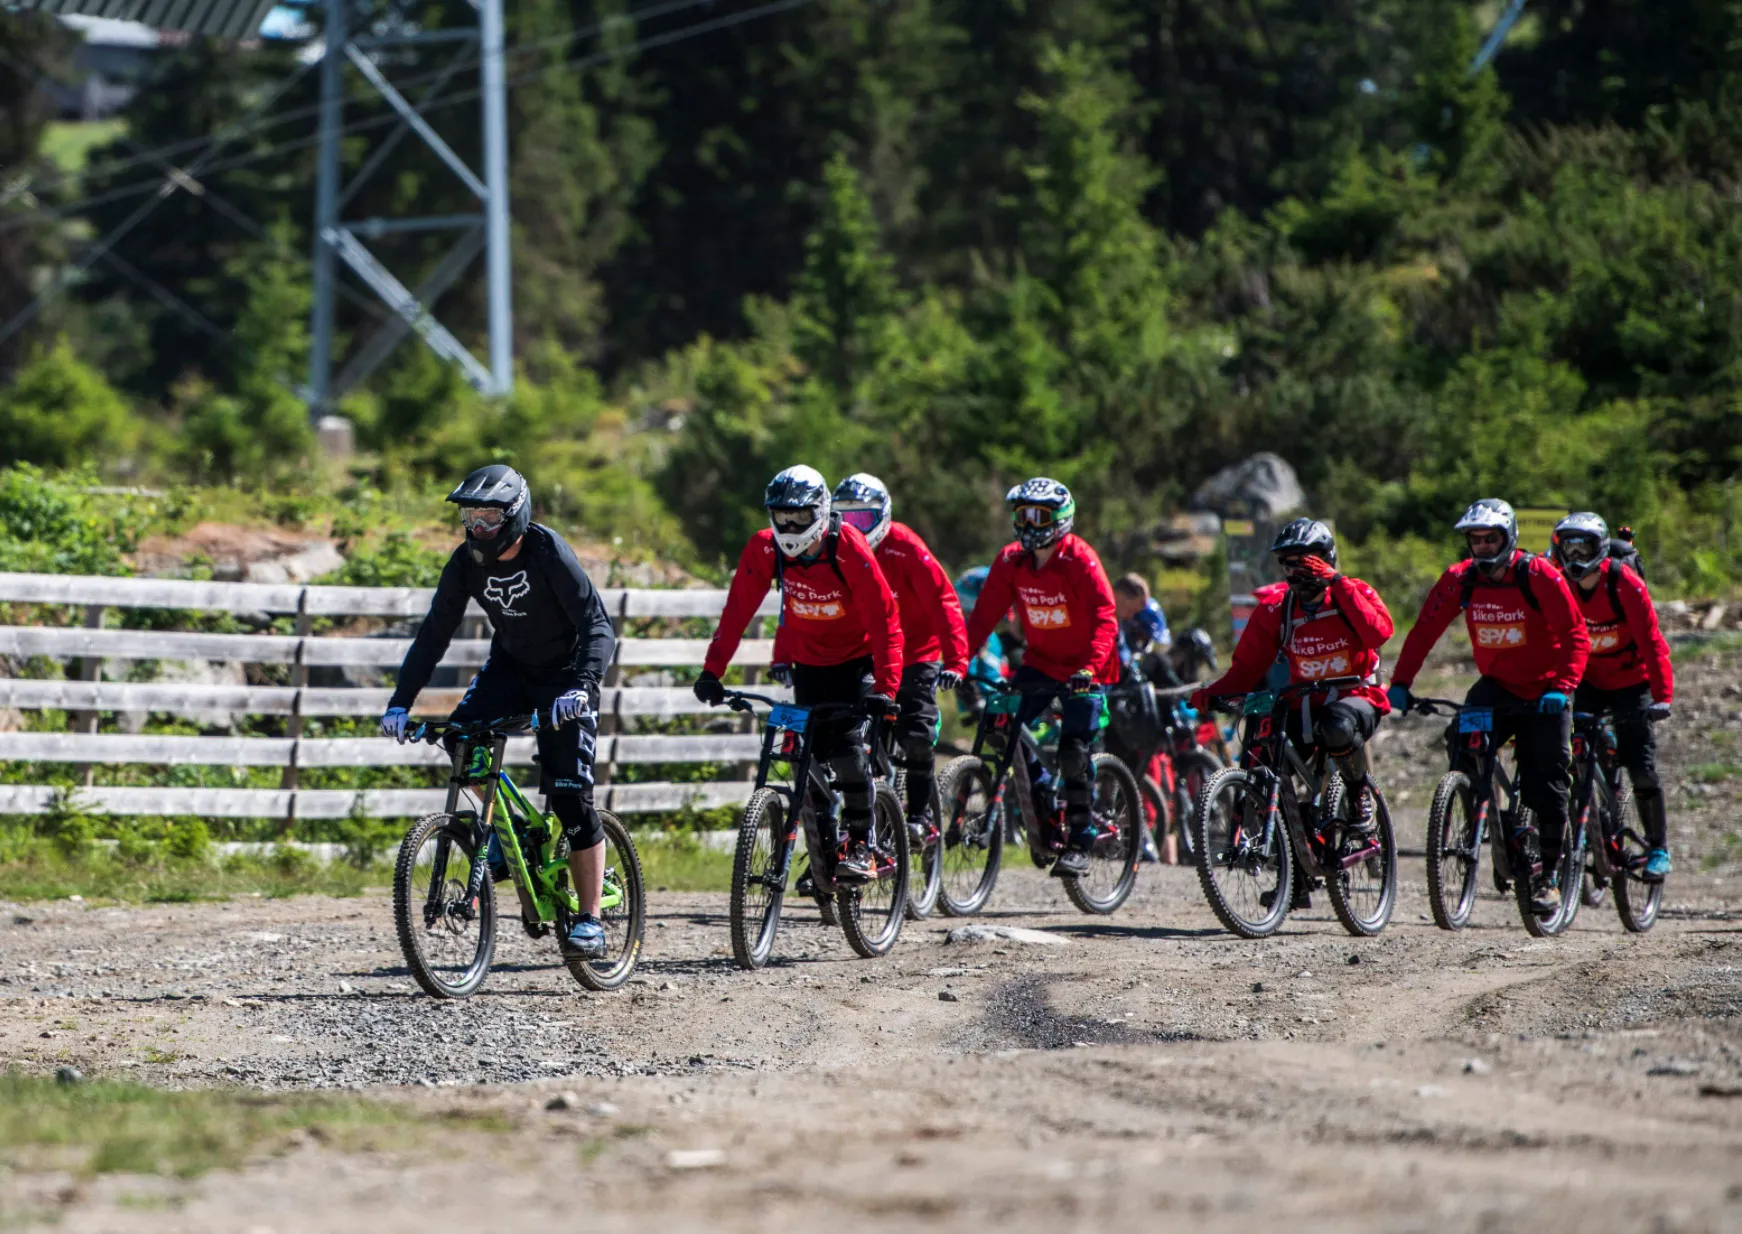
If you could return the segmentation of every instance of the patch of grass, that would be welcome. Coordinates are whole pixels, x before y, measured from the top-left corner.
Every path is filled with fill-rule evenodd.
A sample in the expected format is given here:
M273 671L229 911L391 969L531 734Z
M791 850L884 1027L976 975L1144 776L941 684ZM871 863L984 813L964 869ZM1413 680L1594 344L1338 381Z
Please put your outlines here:
M123 902L189 902L255 894L274 899L302 894L354 896L383 884L388 876L385 866L361 869L347 863L316 863L296 849L265 857L235 856L214 860L202 855L179 856L171 845L157 844L143 850L95 846L82 836L48 838L17 828L0 831L0 898L18 900L64 899L75 894L91 900Z
M1728 831L1719 837L1713 847L1700 861L1700 868L1705 872L1721 867L1742 863L1742 833Z
M421 1128L435 1121L407 1106L346 1096L268 1095L219 1090L169 1092L126 1082L90 1081L65 1086L47 1078L8 1073L0 1075L0 1147L8 1158L26 1168L68 1170L83 1174L121 1172L191 1177L213 1169L236 1167L258 1152L287 1147L304 1136L345 1149L394 1146L414 1140ZM481 1130L500 1130L501 1119L464 1119Z
M118 119L82 122L57 121L46 124L41 141L41 150L62 172L75 173L84 169L92 150L112 142L121 136L127 129L125 121Z
M1742 778L1742 766L1726 763L1705 763L1689 767L1686 772L1686 778L1701 783L1717 783Z
M733 854L730 849L721 850L706 846L693 832L639 832L635 837L643 868L645 883L650 893L662 888L671 891L728 891L730 887Z

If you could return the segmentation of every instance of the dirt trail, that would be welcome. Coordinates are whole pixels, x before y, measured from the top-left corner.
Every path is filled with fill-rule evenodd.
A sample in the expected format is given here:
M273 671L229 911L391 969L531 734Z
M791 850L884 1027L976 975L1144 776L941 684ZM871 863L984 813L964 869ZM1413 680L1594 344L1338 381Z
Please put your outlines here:
M1428 922L1418 861L1409 862L1395 925L1376 941L1348 939L1322 905L1299 915L1277 939L1241 942L1217 930L1188 870L1146 868L1132 902L1113 919L1081 917L1045 878L1011 870L987 920L1045 929L1067 945L949 944L944 920L912 925L888 960L861 962L809 911L789 911L772 968L747 975L730 966L721 895L659 895L641 975L617 996L581 995L544 945L509 936L484 994L459 1005L416 995L395 946L385 897L138 908L16 907L0 923L0 1056L31 1069L61 1064L172 1085L363 1086L427 1108L499 1108L515 1123L509 1134L454 1133L417 1158L337 1153L315 1144L191 1183L0 1174L0 1210L51 1210L66 1231L422 1231L430 1217L417 1198L441 1195L442 1220L577 1220L596 1230L972 1229L1151 1229L1158 1219L1216 1231L1283 1219L1295 1230L1742 1230L1742 884L1713 876L1677 877L1666 918L1645 938L1623 935L1611 912L1586 910L1568 936L1540 943L1522 933L1508 900L1485 896L1470 931L1448 936ZM562 1089L619 1107L614 1115L543 1111L544 1098ZM723 1167L674 1171L670 1151L721 1149ZM492 1169L472 1187L455 1188L455 1160L475 1149Z

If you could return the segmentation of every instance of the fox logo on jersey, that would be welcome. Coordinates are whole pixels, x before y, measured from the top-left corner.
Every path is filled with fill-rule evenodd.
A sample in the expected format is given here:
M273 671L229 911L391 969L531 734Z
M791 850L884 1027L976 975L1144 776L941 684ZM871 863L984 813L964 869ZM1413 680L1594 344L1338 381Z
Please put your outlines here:
M498 605L502 616L521 616L526 615L514 609L513 605L519 599L529 594L531 589L524 569L513 575L487 578L484 589L484 598Z

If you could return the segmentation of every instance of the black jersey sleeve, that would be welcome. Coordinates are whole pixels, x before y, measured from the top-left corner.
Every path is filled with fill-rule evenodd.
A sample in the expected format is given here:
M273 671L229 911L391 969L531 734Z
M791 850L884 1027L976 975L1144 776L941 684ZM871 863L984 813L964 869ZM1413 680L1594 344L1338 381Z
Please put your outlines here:
M546 559L547 581L553 595L576 631L576 643L570 667L574 674L596 684L601 681L614 655L616 635L602 598L577 558L572 548L560 535L550 531L548 535L549 552Z
M462 544L450 558L439 579L430 609L402 663L388 708L409 708L419 693L428 683L457 630L464 615L468 599L465 548Z

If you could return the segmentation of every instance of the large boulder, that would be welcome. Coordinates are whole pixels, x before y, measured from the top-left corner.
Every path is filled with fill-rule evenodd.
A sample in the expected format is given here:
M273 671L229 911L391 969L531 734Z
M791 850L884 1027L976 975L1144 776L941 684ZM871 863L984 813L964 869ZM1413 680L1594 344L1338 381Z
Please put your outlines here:
M1214 474L1197 489L1189 503L1191 509L1212 511L1224 518L1256 519L1273 521L1305 505L1306 498L1294 470L1285 460L1270 452L1259 452Z

